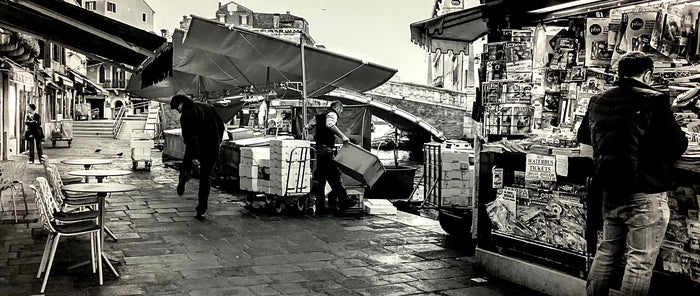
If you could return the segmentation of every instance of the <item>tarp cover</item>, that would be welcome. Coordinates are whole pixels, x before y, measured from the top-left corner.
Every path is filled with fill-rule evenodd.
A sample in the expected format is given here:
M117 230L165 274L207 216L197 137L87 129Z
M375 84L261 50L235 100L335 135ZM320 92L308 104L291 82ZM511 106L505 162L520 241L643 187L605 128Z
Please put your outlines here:
M443 52L452 51L455 53L463 52L468 53L468 45L472 42L488 33L488 29L487 22L483 14L485 5L480 5L475 7L446 14L410 24L411 40L415 43L423 47L427 47L432 53L439 49Z
M145 97L166 96L179 92L192 94L203 89L201 80L208 84L203 90L211 91L215 88L228 89L239 87L265 85L269 83L302 82L302 64L300 44L245 29L193 16L188 30L184 38L173 35L173 53L172 76L154 85L142 84L138 73L130 83L129 92ZM304 54L306 69L307 95L311 97L325 94L339 87L361 92L373 89L387 81L395 74L397 70L334 53L326 50L305 45Z

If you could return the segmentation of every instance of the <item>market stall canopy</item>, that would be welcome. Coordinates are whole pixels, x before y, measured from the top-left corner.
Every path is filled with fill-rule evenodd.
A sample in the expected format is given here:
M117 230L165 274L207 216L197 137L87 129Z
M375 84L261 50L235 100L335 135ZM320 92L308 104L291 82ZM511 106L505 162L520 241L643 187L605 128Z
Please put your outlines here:
M188 30L184 38L173 36L172 73L165 75L166 69L160 66L162 71L148 74L144 72L139 81L130 82L129 92L139 94L138 89L132 89L140 83L143 90L159 85L164 82L174 86L170 91L181 92L172 81L173 79L183 87L181 75L192 75L198 79L208 79L226 88L256 86L302 81L302 64L300 44L242 28L227 25L195 16L193 16ZM338 87L362 92L375 88L389 80L397 70L345 56L322 49L305 45L304 49L307 96L318 96L329 92ZM190 94L196 92L183 91Z
M0 1L0 26L37 36L86 54L136 67L143 63L147 58L155 56L154 52L166 42L164 38L109 18L63 1L49 0L13 0L11 1Z
M487 21L484 15L484 11L485 5L480 5L471 8L450 13L410 24L411 40L422 47L427 47L432 53L439 49L443 52L451 51L455 53L463 52L468 54L468 44L474 41L488 33Z

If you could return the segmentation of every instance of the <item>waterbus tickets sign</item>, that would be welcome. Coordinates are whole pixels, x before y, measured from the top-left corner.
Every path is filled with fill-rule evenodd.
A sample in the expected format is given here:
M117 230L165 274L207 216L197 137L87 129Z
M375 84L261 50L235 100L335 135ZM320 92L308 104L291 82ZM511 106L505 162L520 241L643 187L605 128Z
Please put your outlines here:
M556 157L552 155L528 154L526 156L526 162L525 181L556 181Z

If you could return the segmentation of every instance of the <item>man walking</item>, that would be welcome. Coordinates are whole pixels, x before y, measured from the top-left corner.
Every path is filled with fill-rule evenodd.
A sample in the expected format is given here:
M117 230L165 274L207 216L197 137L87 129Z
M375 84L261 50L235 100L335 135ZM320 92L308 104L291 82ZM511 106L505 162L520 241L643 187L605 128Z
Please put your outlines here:
M671 110L669 96L649 86L654 68L652 59L641 52L631 52L621 57L618 67L619 78L612 89L592 98L578 133L578 142L593 145L595 173L593 182L603 190L603 238L595 256L587 281L587 295L608 295L612 275L615 268L620 265L622 258L627 258L621 288L621 295L647 295L653 268L669 221L668 192L673 186L672 172L674 163L687 148L687 139L675 121Z
M316 203L318 214L327 214L331 211L336 210L336 200L340 201L343 209L354 206L357 200L347 200L347 193L342 183L341 174L334 159L333 150L335 144L336 136L340 138L345 146L349 142L349 138L344 135L337 126L338 117L343 110L343 104L339 101L333 101L327 110L318 114L309 122L305 128L309 130L315 127L316 131L314 135L317 163L317 168L313 176L313 191L317 198ZM326 207L325 186L326 180L332 189L328 197L328 208Z
M41 162L43 153L42 148L42 143L45 137L41 125L41 119L40 115L36 111L36 104L29 104L27 107L27 113L25 117L25 121L26 129L24 137L27 141L29 145L29 161L34 164L34 148L35 146L38 156Z
M174 95L171 100L171 109L177 109L181 114L180 120L183 139L186 147L183 162L180 171L179 183L177 187L177 194L181 197L184 193L186 184L190 177L191 171L199 165L200 169L198 199L198 204L196 208L196 218L201 221L205 219L205 213L208 207L208 199L210 191L211 182L210 177L214 170L215 165L219 155L219 148L221 143L224 130L224 125L221 119L212 106L205 103L195 102L185 95Z

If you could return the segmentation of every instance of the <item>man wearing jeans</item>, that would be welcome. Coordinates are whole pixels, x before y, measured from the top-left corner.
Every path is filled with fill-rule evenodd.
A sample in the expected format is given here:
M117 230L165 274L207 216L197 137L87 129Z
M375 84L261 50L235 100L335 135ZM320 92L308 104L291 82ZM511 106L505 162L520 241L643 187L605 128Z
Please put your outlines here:
M646 295L649 289L652 272L669 220L667 193L673 186L673 164L687 148L687 139L675 121L670 108L670 101L667 95L649 86L654 68L652 59L640 52L631 52L621 57L618 68L619 79L611 89L592 98L577 135L579 143L592 145L595 169L593 181L603 192L603 238L597 250L587 281L587 295L608 295L610 280L614 270L625 259L625 268L621 286L621 295Z

